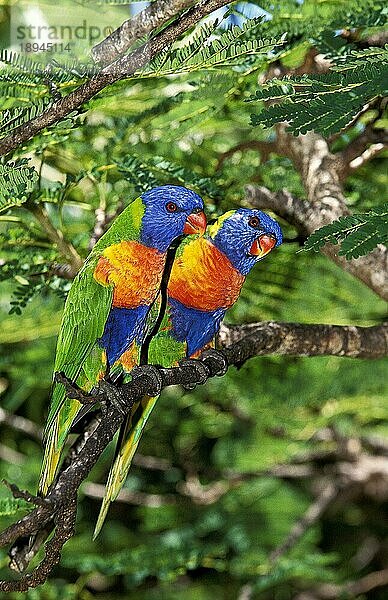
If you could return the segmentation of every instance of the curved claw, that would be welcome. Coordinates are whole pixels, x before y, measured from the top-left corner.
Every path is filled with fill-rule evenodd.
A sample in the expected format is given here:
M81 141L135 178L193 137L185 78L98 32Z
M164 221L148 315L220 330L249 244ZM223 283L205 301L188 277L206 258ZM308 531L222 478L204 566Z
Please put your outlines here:
M75 383L62 372L55 372L54 377L54 381L63 385L65 388L66 393L68 398L78 400L81 404L88 405L96 403L95 397L90 393L83 390Z
M153 365L145 365L135 366L131 372L132 379L135 379L145 374L151 381L148 393L151 396L159 396L163 387L163 381L162 376L158 368Z
M178 364L181 366L190 366L194 367L198 376L198 380L196 382L182 385L185 390L193 390L197 385L204 384L207 380L209 376L209 370L206 365L203 364L200 360L192 359L181 359Z
M104 379L99 381L99 382L96 388L96 397L100 399L103 415L106 410L106 403L111 403L116 408L123 414L126 415L128 411L128 400L120 388Z
M200 358L202 361L211 363L215 364L216 370L214 374L217 376L221 376L225 375L228 369L228 362L223 352L219 350L211 349L212 348L205 350L201 353Z

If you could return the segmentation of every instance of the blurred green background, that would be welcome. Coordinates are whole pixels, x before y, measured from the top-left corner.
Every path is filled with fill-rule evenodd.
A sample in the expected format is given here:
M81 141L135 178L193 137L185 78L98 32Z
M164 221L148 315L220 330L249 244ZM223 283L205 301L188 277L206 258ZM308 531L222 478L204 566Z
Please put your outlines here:
M23 595L32 600L66 598L199 600L255 598L289 600L318 584L342 584L383 568L387 559L387 491L373 494L355 483L274 566L268 556L283 540L331 476L330 465L338 460L339 448L346 440L387 439L388 362L330 358L260 357L190 393L174 387L163 392L141 442L138 457L126 482L127 502L116 502L96 543L91 538L102 493L89 482L105 483L114 448L109 447L81 490L76 534L65 546L61 562L45 585ZM273 133L249 126L251 105L244 103L268 65L243 72L235 70L117 83L91 101L77 121L38 136L23 149L42 175L28 204L0 216L1 249L0 342L0 376L1 408L8 413L0 414L0 476L31 492L36 489L42 454L39 436L47 411L56 340L65 295L70 283L49 270L53 261L66 262L34 216L33 204L44 202L51 221L85 258L98 209L112 214L153 184L184 183L202 193L210 217L244 204L244 185L253 181L274 190L285 188L304 198L304 189L298 173L288 159L272 153L265 161L256 150L238 151L220 162L220 155L246 140L270 140ZM364 325L380 324L386 317L386 305L368 289L320 254L300 252L295 230L282 221L287 242L251 272L238 302L229 313L226 322L237 323L265 320ZM387 157L383 154L347 178L344 190L352 208L362 211L383 202L387 181ZM0 490L1 528L23 515L24 506L17 512L4 486ZM307 33L293 41L284 60L287 67L299 65L308 49ZM314 466L312 474L278 476L276 466L296 459ZM357 597L384 600L386 591L382 588ZM9 578L5 550L0 553L0 575ZM340 149L358 132L350 131L335 142ZM9 414L27 418L27 423L6 422ZM302 461L313 452L322 453L323 460ZM305 20L316 4L304 2ZM323 3L328 18L334 3Z

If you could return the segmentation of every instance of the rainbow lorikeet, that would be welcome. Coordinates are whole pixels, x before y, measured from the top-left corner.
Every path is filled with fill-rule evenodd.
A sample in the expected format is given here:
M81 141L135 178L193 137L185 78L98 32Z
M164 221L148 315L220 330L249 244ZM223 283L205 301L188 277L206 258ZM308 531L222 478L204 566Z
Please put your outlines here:
M168 285L168 305L159 333L151 340L148 355L148 362L168 367L173 365L183 358L196 358L214 340L226 311L236 302L246 277L252 267L273 249L282 243L282 233L279 224L265 213L255 210L241 208L225 213L213 224L208 226L205 236L188 238L180 244L172 269ZM105 495L95 530L95 537L100 531L110 504L117 496L125 480L144 427L158 398L146 396L133 410L124 435L119 438L120 446L109 474Z
M206 218L203 212L203 201L197 194L183 187L168 185L154 188L132 202L116 219L94 247L74 281L66 302L57 345L54 372L61 372L87 392L91 390L101 378L109 377L112 370L119 369L127 375L139 361L140 349L146 326L147 315L158 293L165 265L167 251L172 241L184 234L204 233L206 226ZM42 495L46 494L55 477L62 449L72 424L81 406L77 400L68 400L63 384L54 383L45 435L45 452L42 466L39 490Z

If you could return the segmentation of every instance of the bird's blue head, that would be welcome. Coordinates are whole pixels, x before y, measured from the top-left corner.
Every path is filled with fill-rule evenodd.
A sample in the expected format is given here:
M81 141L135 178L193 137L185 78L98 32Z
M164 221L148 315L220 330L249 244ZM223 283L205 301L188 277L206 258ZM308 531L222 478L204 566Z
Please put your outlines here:
M173 240L184 234L203 234L206 228L206 219L203 209L203 200L195 192L180 186L166 185L154 188L146 192L141 196L145 209L140 236L140 242L149 247L155 248L161 252L166 252Z
M282 243L282 232L278 223L265 213L259 210L240 208L240 209L226 213L219 218L216 223L209 228L209 234L215 246L224 253L236 269L245 276L258 261L263 259L271 250Z

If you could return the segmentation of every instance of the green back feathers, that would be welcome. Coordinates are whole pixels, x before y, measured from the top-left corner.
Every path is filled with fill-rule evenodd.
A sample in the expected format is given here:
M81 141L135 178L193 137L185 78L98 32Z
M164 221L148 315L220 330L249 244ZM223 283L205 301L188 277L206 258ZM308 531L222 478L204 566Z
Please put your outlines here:
M93 249L86 262L94 259L97 254L99 256L104 249L114 244L127 240L139 240L142 227L142 221L145 211L145 206L140 196L128 205L116 218L106 233L98 240Z
M57 344L57 348L54 371L64 371L70 379L75 380L78 376L85 360L98 338L102 336L111 305L113 292L111 287L105 287L94 280L94 271L99 258L105 248L124 240L139 240L145 208L141 198L137 198L117 217L111 227L100 239L94 247L74 281L66 302ZM63 386L55 385L52 399L47 427L51 426L51 421L65 395Z
M93 349L97 340L102 336L112 303L113 291L112 286L103 286L94 279L94 273L98 260L105 248L125 240L139 240L145 208L141 198L137 198L116 218L109 229L97 242L74 281L66 302L57 344L54 372L61 371L72 381L76 381L89 392L93 384L87 382L84 371L88 357ZM40 484L40 490L44 495L55 476L62 449L72 423L80 407L79 401L68 400L63 385L54 383L52 392L50 408L45 431L46 442ZM101 352L101 360L96 362L96 373L105 366Z
M170 367L176 364L180 359L185 357L186 353L186 344L178 341L171 336L171 325L168 307L164 316L159 330L156 336L151 340L148 353L148 362L151 364L156 364L165 367Z

